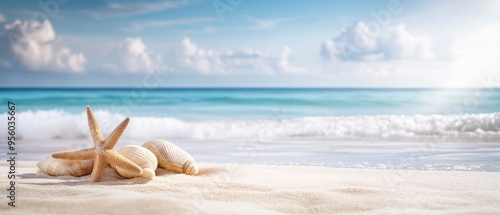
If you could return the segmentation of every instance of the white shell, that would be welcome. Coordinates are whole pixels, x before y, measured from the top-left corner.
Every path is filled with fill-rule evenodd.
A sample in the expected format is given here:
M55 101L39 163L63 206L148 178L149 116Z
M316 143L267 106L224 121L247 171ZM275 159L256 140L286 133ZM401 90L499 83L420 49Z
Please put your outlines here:
M149 150L143 147L138 146L134 145L129 145L124 147L117 150L116 152L122 155L139 166L144 170L142 175L135 173L130 172L125 169L115 166L110 164L110 166L116 170L122 177L128 178L141 177L149 179L153 179L155 175L155 171L158 165L158 161L155 155Z
M190 175L194 175L198 174L199 168L193 157L191 155L174 144L165 140L158 139L144 143L143 146L148 149L155 154L158 159L158 163L159 167L163 168L170 171L177 173L184 173Z
M91 174L94 164L94 160L90 159L91 160L70 160L54 158L50 155L46 157L41 161L36 163L37 167L43 172L49 175L54 176L60 176L69 175L78 177Z

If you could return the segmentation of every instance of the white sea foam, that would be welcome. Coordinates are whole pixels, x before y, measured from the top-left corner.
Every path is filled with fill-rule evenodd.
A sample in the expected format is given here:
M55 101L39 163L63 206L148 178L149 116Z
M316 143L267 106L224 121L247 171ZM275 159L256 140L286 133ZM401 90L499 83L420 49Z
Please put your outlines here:
M476 138L480 140L486 138L500 138L500 112L496 113L449 115L389 115L357 116L310 117L276 120L222 120L184 121L176 118L160 117L132 117L128 128L124 135L125 138L141 140L157 138L170 138L208 140L214 140L252 138L258 139L303 137L340 139L347 138L382 138L403 137L408 139L432 136L443 136ZM89 135L85 113L71 114L58 110L49 110L47 111L29 111L17 113L17 133L19 139L27 140L88 138ZM120 114L97 110L95 113L105 136L126 116ZM7 130L6 123L1 123L0 128L0 138L5 139ZM2 113L0 117L6 119L8 114Z

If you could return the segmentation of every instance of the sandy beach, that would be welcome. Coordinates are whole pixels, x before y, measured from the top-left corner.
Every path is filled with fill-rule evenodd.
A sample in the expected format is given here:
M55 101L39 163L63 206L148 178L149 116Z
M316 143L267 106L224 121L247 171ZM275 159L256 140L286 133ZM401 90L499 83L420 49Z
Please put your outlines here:
M0 215L164 215L258 215L405 214L500 215L500 10L500 0L460 1L447 0L435 1L359 1L171 0L27 1L5 0L0 3L0 141Z
M93 183L87 182L88 176L79 178L70 176L54 177L38 173L34 162L22 161L17 163L16 192L16 208L7 206L6 189L2 189L3 198L0 208L1 214L382 214L500 214L500 173L492 172L410 171L370 170L304 166L286 166L200 163L200 174L196 176L174 174L162 169L156 169L157 176L150 181L139 178L131 179L122 179L113 169L107 168L103 182ZM5 188L8 184L8 177L1 177L0 184ZM8 172L5 161L1 166L2 172Z

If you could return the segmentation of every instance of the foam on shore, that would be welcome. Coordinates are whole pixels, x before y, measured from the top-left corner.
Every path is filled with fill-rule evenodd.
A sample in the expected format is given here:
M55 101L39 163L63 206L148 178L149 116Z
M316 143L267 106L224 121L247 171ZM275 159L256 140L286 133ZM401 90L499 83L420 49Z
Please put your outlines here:
M166 139L223 140L238 138L295 138L299 137L312 138L348 139L375 138L379 139L396 138L403 138L408 141L412 141L428 137L432 137L436 139L449 137L473 139L477 141L500 138L500 112L494 113L443 115L432 114L424 115L369 115L347 116L304 117L283 119L279 118L256 120L209 120L189 121L168 117L144 117L132 116L128 129L135 132L125 132L123 137L132 139L145 140L161 138ZM17 116L20 121L30 123L19 123L17 135L19 139L26 140L71 139L89 138L86 113L72 114L59 110L20 111ZM116 113L100 110L94 111L98 119L103 133L110 133L126 116ZM6 124L0 124L0 130L6 130ZM2 113L0 118L6 118L8 114ZM6 133L0 133L0 138L5 137Z

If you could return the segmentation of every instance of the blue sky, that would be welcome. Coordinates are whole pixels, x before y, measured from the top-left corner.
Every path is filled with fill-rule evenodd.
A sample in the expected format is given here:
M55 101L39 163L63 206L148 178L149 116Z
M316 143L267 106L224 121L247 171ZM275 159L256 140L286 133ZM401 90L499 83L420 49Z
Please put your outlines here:
M500 81L500 18L500 3L496 1L407 1L389 0L367 1L267 1L251 0L110 1L53 0L45 1L8 1L0 2L0 72L3 77L0 82L1 87L135 87L154 82L155 86L168 87L500 87Z

